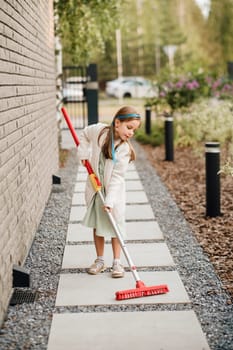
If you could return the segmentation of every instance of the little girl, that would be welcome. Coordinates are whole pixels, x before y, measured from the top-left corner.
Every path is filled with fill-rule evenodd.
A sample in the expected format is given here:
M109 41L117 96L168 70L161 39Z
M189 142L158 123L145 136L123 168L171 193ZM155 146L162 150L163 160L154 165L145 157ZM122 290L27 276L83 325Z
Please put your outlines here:
M100 123L87 126L80 135L80 144L78 148L78 155L84 166L85 160L89 160L95 173L100 180L102 185L102 192L105 198L105 203L104 208L98 195L94 190L88 177L86 185L85 198L87 207L87 211L83 220L84 225L93 228L94 241L97 257L88 270L88 274L97 274L104 271L106 268L104 261L104 248L105 238L111 237L112 248L113 252L112 277L115 278L124 276L124 269L120 262L121 247L112 227L107 214L105 211L111 212L124 238L125 236L125 175L129 162L135 159L135 152L129 140L134 134L135 130L139 128L141 121L140 116L134 108L129 106L124 106L116 114L110 126Z

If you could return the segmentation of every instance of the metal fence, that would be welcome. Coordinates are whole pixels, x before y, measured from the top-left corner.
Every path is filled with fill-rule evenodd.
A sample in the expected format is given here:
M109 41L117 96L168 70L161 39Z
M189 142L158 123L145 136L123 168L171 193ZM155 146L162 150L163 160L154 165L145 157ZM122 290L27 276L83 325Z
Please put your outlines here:
M87 115L87 108L86 87L88 78L87 77L87 68L80 66L63 66L62 85L62 91L63 105L65 106L75 128L83 128L88 124ZM68 128L66 124L63 120L61 126L63 129Z

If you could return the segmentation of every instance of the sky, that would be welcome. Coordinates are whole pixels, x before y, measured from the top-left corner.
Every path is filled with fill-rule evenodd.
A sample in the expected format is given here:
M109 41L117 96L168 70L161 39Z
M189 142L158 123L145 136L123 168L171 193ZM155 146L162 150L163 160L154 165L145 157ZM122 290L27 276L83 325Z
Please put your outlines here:
M210 2L210 0L195 0L197 4L198 4L202 11L204 16L207 17L208 17Z

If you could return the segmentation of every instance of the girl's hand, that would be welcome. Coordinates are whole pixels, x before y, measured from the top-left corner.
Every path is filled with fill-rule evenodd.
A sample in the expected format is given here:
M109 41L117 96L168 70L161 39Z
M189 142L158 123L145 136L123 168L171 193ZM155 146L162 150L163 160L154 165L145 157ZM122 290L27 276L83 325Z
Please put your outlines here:
M82 165L85 166L86 160L84 159L85 160L81 160Z
M110 212L112 212L112 208L108 207L109 206L105 206L103 207L104 211L112 213Z

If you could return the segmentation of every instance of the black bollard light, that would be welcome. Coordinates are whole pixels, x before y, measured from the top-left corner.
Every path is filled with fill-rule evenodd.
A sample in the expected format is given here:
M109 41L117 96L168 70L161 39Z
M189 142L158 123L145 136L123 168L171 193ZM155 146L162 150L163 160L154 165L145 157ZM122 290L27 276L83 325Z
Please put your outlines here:
M219 142L206 142L205 145L206 172L206 216L212 217L221 216L220 207L220 177L219 173L220 167L220 146Z
M151 108L150 106L146 106L145 117L145 130L146 134L149 134L147 135L151 134Z
M173 132L173 117L167 114L165 116L165 160L168 161L173 161L174 159L174 147L173 142L174 144L173 137L174 139Z
M87 66L87 71L88 81L86 85L86 89L85 92L87 103L88 121L88 125L98 123L98 84L97 69L97 65L95 64L89 64L88 68Z

